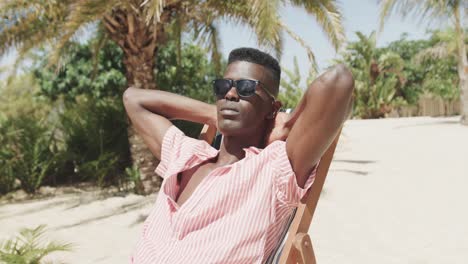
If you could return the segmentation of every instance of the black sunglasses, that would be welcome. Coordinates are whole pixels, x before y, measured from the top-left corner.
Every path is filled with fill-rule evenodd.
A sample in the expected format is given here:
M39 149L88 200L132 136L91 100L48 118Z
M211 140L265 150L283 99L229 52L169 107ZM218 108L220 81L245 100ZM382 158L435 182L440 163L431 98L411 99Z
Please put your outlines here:
M274 102L276 100L274 95L264 87L263 83L257 80L242 79L238 80L224 79L217 79L213 81L213 89L215 94L219 99L224 98L226 94L230 91L232 87L235 87L237 92L240 97L250 97L254 95L256 90L256 87L259 86L271 97Z

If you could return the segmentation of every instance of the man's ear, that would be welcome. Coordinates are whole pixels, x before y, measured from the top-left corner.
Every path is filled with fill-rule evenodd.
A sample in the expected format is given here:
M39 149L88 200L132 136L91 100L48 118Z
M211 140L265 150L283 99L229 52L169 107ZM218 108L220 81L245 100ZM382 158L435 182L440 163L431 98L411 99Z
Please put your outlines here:
M282 103L279 101L273 101L272 104L272 111L267 117L267 119L273 119L273 120L275 119L278 112L281 108L282 107Z

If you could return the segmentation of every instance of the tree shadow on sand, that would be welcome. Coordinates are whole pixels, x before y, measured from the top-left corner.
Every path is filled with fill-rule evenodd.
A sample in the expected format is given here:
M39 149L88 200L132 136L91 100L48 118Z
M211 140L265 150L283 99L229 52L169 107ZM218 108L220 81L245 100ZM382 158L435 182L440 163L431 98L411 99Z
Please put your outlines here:
M150 197L145 197L145 199L139 200L139 201L123 205L118 208L115 209L110 212L97 216L82 220L78 222L71 224L63 225L52 228L55 230L60 230L74 227L88 224L102 220L107 218L112 217L119 215L125 214L132 211L137 210L149 205L149 204L153 204L154 200L154 197L148 198Z

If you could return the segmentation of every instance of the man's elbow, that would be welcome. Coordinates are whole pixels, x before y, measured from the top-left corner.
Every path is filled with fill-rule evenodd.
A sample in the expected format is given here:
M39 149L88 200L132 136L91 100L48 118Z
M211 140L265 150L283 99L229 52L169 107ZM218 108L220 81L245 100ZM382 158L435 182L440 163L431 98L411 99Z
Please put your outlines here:
M343 64L338 64L333 67L331 71L333 76L332 78L333 80L333 86L346 96L349 97L352 95L354 87L354 79L352 74L350 70Z
M315 96L318 94L324 99L332 99L345 100L351 97L353 92L354 86L354 79L350 70L343 64L339 64L334 66L317 78L316 82L312 83L309 92L315 94ZM309 96L313 96L312 94Z
M309 100L318 100L323 102L327 102L327 108L333 109L334 114L343 117L343 121L349 115L354 86L354 79L350 70L344 64L338 64L323 74L313 83L308 91Z
M128 107L137 104L137 88L129 87L124 91L122 99L125 107Z

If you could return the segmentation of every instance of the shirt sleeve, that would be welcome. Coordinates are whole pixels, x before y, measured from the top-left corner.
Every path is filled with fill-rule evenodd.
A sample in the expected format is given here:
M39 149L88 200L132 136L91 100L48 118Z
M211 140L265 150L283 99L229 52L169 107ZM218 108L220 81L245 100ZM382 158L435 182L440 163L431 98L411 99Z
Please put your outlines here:
M189 167L192 163L207 159L217 155L217 150L212 147L205 141L192 138L187 136L175 126L171 126L166 132L163 138L161 149L161 160L155 171L159 175L163 178L165 178L175 171L182 171L185 167Z
M276 194L279 201L287 206L297 206L308 190L312 185L314 181L318 165L320 161L316 164L309 175L303 189L298 185L296 177L286 152L286 142L282 141L277 141L272 144L272 156L274 171L274 185L276 190Z

